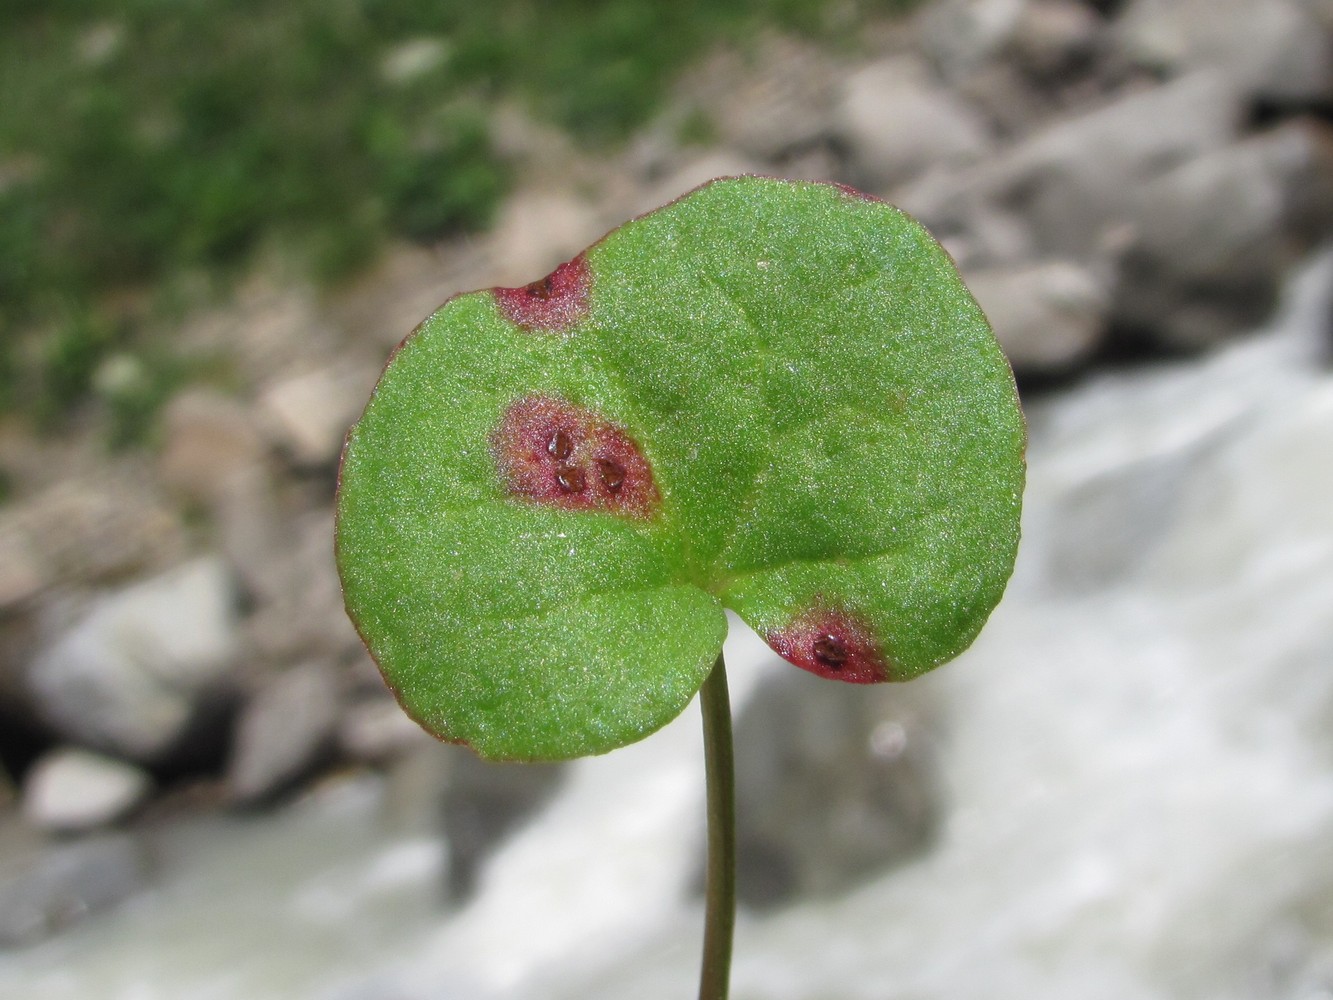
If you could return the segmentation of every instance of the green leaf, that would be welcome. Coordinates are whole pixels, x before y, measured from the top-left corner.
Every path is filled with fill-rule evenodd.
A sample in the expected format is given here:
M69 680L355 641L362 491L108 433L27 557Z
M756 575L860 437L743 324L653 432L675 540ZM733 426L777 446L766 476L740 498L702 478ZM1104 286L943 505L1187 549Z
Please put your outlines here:
M337 553L349 613L406 710L431 732L493 758L554 759L604 752L652 733L684 709L717 658L731 607L789 661L821 675L856 682L909 679L957 655L972 641L1002 593L1016 556L1026 434L1010 370L983 316L946 254L918 223L890 205L833 185L744 177L715 181L617 230L539 283L455 296L402 343L349 437L340 478Z

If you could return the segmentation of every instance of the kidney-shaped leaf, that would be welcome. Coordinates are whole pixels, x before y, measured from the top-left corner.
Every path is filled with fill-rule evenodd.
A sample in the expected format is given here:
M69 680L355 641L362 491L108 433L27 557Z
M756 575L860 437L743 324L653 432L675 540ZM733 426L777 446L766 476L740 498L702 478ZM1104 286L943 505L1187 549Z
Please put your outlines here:
M947 255L919 224L891 206L837 186L746 177L716 181L615 231L538 283L455 296L401 344L347 442L339 488L337 554L348 610L404 708L430 732L494 758L551 759L603 752L641 738L679 714L705 679L726 634L725 606L734 610L790 662L824 676L860 683L911 678L956 655L970 643L1003 592L1017 546L1025 433L1011 374L985 320Z

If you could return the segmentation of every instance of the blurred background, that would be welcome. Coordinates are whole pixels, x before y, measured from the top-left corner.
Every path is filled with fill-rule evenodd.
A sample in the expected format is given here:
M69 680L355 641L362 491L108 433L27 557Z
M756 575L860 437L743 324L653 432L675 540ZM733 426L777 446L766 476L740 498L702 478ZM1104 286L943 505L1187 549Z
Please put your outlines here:
M751 171L848 183L888 198L926 221L964 270L1015 366L1032 428L1024 545L1010 593L962 660L908 686L856 691L790 670L737 623L729 641L738 735L742 901L733 992L737 1000L1333 998L1333 5L1327 0L575 0L290 0L286 3L0 1L0 995L7 998L421 1000L692 996L701 926L702 771L696 711L623 752L563 766L490 766L427 739L396 709L344 616L331 556L332 494L340 445L393 345L453 291L534 280L615 225L713 176Z

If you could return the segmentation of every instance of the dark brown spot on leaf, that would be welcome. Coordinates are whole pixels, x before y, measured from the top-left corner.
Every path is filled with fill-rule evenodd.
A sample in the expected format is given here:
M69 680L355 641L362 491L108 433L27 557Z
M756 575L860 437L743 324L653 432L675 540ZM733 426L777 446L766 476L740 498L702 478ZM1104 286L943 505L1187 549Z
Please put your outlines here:
M492 289L501 312L509 321L530 332L567 332L583 320L588 312L591 280L586 256L581 255L559 266L546 277L521 287Z
M562 490L571 493L578 493L583 491L587 484L587 478L583 469L575 466L561 466L556 472L556 479Z
M662 503L650 465L630 433L591 410L551 397L535 395L518 399L507 408L490 441L499 476L509 495L538 503L571 510L601 510L640 519L653 518Z
M894 679L892 664L870 629L862 622L849 613L821 606L801 615L787 627L771 632L764 637L769 645L786 660L801 668L821 676L851 683L872 683Z
M831 670L840 670L846 662L848 657L848 652L842 641L835 636L826 634L816 638L813 644L813 654L816 659Z
M564 430L557 430L549 439L547 445L547 451L554 458L560 461L568 459L573 450L573 444L569 435Z
M605 488L612 493L619 492L625 481L625 470L615 462L608 459L597 459L597 465L600 479Z

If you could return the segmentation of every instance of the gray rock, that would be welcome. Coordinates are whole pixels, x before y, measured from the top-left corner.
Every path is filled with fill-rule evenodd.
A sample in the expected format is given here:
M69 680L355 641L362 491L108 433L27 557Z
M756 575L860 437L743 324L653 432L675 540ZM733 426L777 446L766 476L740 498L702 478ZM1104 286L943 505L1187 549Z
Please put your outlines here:
M466 749L454 748L442 802L443 828L450 852L448 893L455 902L462 902L472 895L485 862L509 836L518 829L559 790L564 766L558 763L496 763L484 761Z
M513 194L502 208L491 235L492 257L497 269L490 280L493 285L518 286L540 279L560 263L569 259L602 235L608 227L587 201L569 192L559 191L526 190Z
M1035 246L1031 230L1019 216L1001 211L979 211L970 218L966 231L946 236L946 247L965 273L991 268L1011 268L1032 261L1035 255Z
M0 726L4 726L6 739L21 742L32 741L39 744L50 739L50 732L40 723L28 685L26 668L39 645L39 631L36 614L12 611L0 612Z
M1325 243L1333 229L1333 127L1311 118L1299 118L1280 126L1284 131L1298 133L1298 138L1285 140L1293 147L1292 157L1283 172L1286 215L1284 225L1301 249L1309 249Z
M348 707L343 716L338 729L338 748L345 755L354 760L376 764L395 758L431 740L430 736L408 716L392 697L380 696L359 700Z
M984 174L969 180L980 183L976 193L1028 218L1041 252L1083 260L1112 248L1126 219L1130 217L1143 185L1184 162L1227 145L1235 132L1240 108L1237 93L1220 74L1202 72L1153 89L1124 96L1099 109L1053 125L1019 144Z
M767 680L741 712L736 723L738 894L743 903L758 908L775 906L799 897L836 895L926 849L942 814L931 751L933 714L921 690L894 685L870 689L832 683L775 664L782 673Z
M1065 109L1054 90L1019 68L1015 61L1007 60L989 64L956 86L957 93L982 115L1002 145L1034 132L1056 119Z
M267 506L262 504L250 512L254 517L252 542L244 577L259 584L254 591L258 606L243 625L249 648L269 663L287 663L318 656L334 661L363 649L360 640L346 613L333 553L334 516L331 509L312 510L292 519L261 517ZM268 548L260 544L267 537L272 543Z
M1177 73L1208 67L1225 73L1248 93L1271 100L1306 103L1327 100L1333 92L1333 53L1327 25L1321 25L1313 10L1293 0L1133 0L1116 24L1120 43L1131 58L1154 69Z
M441 888L453 904L464 904L475 892L482 873L491 857L560 791L567 764L561 763L498 763L481 760L470 749L430 740L416 743L411 750L391 763L385 811L386 823L394 830L417 837L443 837L449 852L447 883Z
M221 550L246 591L262 602L279 599L285 594L291 581L288 538L273 477L264 465L257 464L237 469L218 485L220 490L212 510Z
M1183 165L1145 186L1132 216L1134 238L1125 255L1115 296L1116 321L1172 347L1198 348L1254 326L1271 312L1288 259L1286 223L1299 196L1296 185L1319 159L1319 150L1309 130L1294 125L1218 150Z
M0 614L14 611L31 602L51 580L52 572L11 511L0 511Z
M951 83L977 70L996 57L1009 42L1018 26L1025 7L1025 0L941 0L925 5L916 23L919 46Z
M432 739L418 744L402 756L388 762L386 772L386 792L382 810L385 827L396 835L434 839L441 838L443 805L446 790L457 761L470 751Z
M36 576L23 587L59 582L80 585L122 580L184 558L187 544L178 512L150 486L151 473L129 460L113 470L99 468L93 474L71 476L9 508L6 533L17 532L17 546L26 550Z
M986 170L973 168L952 172L928 172L913 182L890 192L889 200L921 221L949 252L960 268L974 270L1020 264L1039 256L1033 231L1021 214L1004 209L983 194L983 184L995 186L995 180Z
M1099 262L1122 248L1130 232L1127 226L1146 183L1185 162L1232 143L1241 110L1238 95L1219 74L1202 72L1169 84L1126 94L1089 112L1060 120L1026 137L1007 150L976 165L952 171L934 171L892 192L890 199L918 217L937 235L968 234L980 219L991 215L1023 220L1035 256Z
M902 55L880 61L855 72L846 82L834 116L836 137L847 147L853 184L874 191L905 181L927 168L973 162L984 156L990 146L985 124L978 114L947 89L935 83L925 62L916 56Z
M324 368L272 382L261 391L258 403L260 421L270 440L298 467L308 468L332 467L338 459L347 430L360 414L379 374L378 368L337 366Z
M1068 73L1091 60L1100 48L1105 31L1105 24L1092 8L1078 0L1029 0L1024 5L1008 45L1008 51L1023 70L1037 77L1045 79Z
M221 560L206 556L150 580L101 596L73 626L37 654L27 671L28 685L43 717L59 732L72 741L145 763L159 759L184 737L208 698L227 678L238 647L231 577Z
M311 370L336 352L335 337L312 288L281 279L271 270L258 272L215 310L192 314L178 331L177 339L194 356L225 357L247 385L264 385L275 378L275 374Z
M635 213L647 212L714 178L764 172L764 164L732 150L721 148L691 157L662 179L638 193L631 205L629 210Z
M116 822L129 814L145 800L152 788L152 780L146 771L132 764L76 748L62 748L47 753L35 763L25 777L21 812L25 820L37 829L55 832L83 831Z
M331 750L340 712L340 683L334 672L323 663L309 662L288 670L271 679L249 700L238 721L226 780L230 798L239 803L256 803L285 789L316 766Z
M799 150L817 145L829 136L829 113L836 96L835 82L840 74L815 45L779 36L765 36L759 42L755 59L727 58L724 66L712 67L711 93L697 95L716 117L718 133L746 157L766 161L783 160Z
M382 56L380 62L380 74L384 81L393 85L407 84L434 70L448 58L450 48L448 40L441 37L416 37L391 46Z
M11 826L0 828L0 930L0 948L32 944L85 917L118 904L144 887L148 866L143 846L127 833L98 835L64 843L46 844Z
M211 505L227 492L236 477L245 475L264 458L264 442L254 425L253 409L234 399L209 389L187 389L172 400L164 415L165 442L159 458L158 471L163 482L190 501Z
M1098 347L1107 326L1109 297L1105 284L1086 268L1065 260L965 272L968 285L989 319L1012 366L1021 373L1055 374L1069 370L1087 358Z

